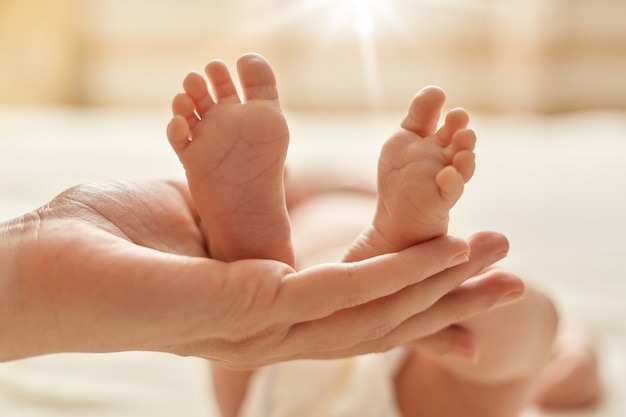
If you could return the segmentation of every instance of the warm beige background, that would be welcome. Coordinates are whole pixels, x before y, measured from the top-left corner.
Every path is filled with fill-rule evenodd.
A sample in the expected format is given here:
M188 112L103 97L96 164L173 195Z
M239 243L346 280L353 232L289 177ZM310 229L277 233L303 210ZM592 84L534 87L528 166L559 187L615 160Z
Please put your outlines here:
M448 91L450 105L469 107L479 139L477 173L452 215L451 231L461 237L480 229L500 230L512 241L507 266L552 292L562 311L586 325L598 337L606 399L600 408L557 415L571 417L622 417L626 415L626 308L625 223L626 133L626 1L618 0L387 0L400 18L374 21L376 48L361 39L368 39L368 20L357 20L361 38L351 14L339 25L341 5L375 4L369 0L0 0L0 221L15 217L48 201L62 190L81 182L128 178L181 176L181 168L164 135L171 96L179 90L181 78L190 68L200 69L211 58L223 58L231 65L242 52L257 51L267 56L275 66L292 133L289 163L294 171L338 164L373 175L379 144L396 125L410 96L425 84L438 83ZM108 355L58 355L0 364L0 416L38 417L99 416L133 417L216 416L204 361L167 355L134 352ZM529 411L523 417L556 416ZM369 111L383 108L391 113Z
M4 0L0 2L0 103L54 102L68 104L164 104L178 85L181 74L192 68L200 69L209 59L224 58L230 65L242 52L255 51L265 54L275 64L285 105L300 109L354 109L403 106L415 90L426 84L441 84L456 104L490 111L523 110L550 112L586 108L626 107L626 27L623 23L626 5L622 0L452 0L444 1L394 0L333 1L295 0L236 0L222 1L182 0L46 0ZM370 6L378 17L373 20L371 34L359 11ZM342 16L342 4L349 11Z
M478 230L497 230L508 235L512 247L505 264L520 275L552 293L566 317L575 319L593 332L600 346L602 378L607 391L605 401L600 408L561 414L527 412L523 417L622 417L626 415L626 321L626 266L624 262L626 227L626 194L624 190L626 143L626 112L600 112L553 116L474 116L472 125L479 134L477 173L452 214L451 233L462 237ZM182 177L181 167L163 135L168 110L155 111L46 109L0 110L0 219L8 219L47 202L62 190L80 182L133 178ZM133 352L107 355L56 355L0 364L0 416L39 417L217 417L207 376L207 367L204 361L170 355ZM292 135L289 162L293 175L300 170L332 168L337 163L352 172L368 172L373 176L378 149L391 130L397 127L401 112L374 117L362 114L288 113Z

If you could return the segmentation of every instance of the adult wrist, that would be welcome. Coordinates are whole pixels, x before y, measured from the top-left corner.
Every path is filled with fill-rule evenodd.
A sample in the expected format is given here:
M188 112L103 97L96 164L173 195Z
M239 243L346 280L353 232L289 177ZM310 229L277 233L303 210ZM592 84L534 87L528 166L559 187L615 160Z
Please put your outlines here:
M19 281L20 281L18 269L19 259L19 247L23 239L25 227L24 228L25 219L22 217L0 223L0 361L11 359L18 353L14 351L18 342L14 330L16 325L20 320L18 306L20 305L19 294Z

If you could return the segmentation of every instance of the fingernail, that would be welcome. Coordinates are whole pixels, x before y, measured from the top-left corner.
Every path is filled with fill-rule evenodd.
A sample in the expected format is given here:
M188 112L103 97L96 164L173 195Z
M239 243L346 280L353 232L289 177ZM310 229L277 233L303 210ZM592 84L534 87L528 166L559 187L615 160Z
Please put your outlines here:
M468 261L469 259L469 253L465 252L464 252L450 260L448 264L448 268L450 268L464 263Z
M497 305L502 305L510 303L518 300L523 297L524 291L516 290L515 290L504 294L497 301Z
M506 251L500 251L502 252L498 252L492 256L485 266L490 266L495 263L503 259L507 256L508 252Z

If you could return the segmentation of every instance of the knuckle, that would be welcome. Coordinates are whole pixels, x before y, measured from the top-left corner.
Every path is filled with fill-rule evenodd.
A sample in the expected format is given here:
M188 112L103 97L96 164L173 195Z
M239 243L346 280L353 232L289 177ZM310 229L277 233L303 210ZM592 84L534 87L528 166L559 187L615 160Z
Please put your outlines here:
M362 291L359 290L362 285L359 279L359 271L356 265L352 264L346 264L345 272L346 276L345 278L347 283L348 283L349 287L353 289L352 291L346 292L345 297L342 303L344 308L350 308L355 307L364 303L365 302L365 298Z
M276 353L275 351L284 337L284 329L268 328L249 336L225 342L221 350L225 351L226 360L238 368L248 368L267 361L271 353Z

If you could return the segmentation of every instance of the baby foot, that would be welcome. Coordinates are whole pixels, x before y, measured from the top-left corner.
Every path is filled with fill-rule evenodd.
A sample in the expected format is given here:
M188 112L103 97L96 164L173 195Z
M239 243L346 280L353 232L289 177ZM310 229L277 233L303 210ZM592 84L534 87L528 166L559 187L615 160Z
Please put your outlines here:
M382 149L378 167L378 196L376 210L372 224L364 231L346 256L347 261L400 250L447 233L449 211L460 197L466 183L473 175L475 164L473 151L476 138L474 132L467 128L469 118L464 109L456 109L449 112L442 127L435 131L445 96L442 90L436 87L427 87L415 96L401 125L401 129L387 140Z
M214 61L208 64L205 71L214 93L209 92L206 80L199 74L190 72L183 82L184 92L174 98L172 105L174 115L167 132L169 141L184 166L190 190L206 232L212 257L227 261L245 258L274 259L293 265L293 254L290 237L290 227L286 207L283 182L285 161L289 140L289 131L279 103L275 77L269 63L259 55L249 54L238 59L237 68L244 99L241 101L228 69L222 61Z

